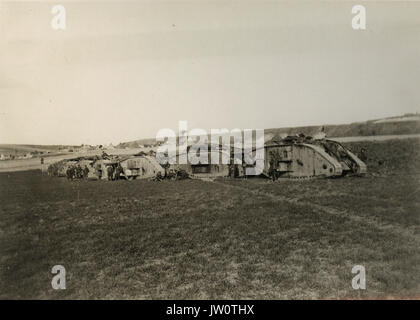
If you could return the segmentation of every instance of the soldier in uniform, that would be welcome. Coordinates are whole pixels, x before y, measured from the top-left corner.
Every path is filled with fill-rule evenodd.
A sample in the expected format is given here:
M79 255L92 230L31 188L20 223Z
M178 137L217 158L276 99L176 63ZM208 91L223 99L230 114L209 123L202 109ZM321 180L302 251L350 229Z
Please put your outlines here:
M278 176L277 175L277 170L275 168L274 164L274 160L271 160L269 164L269 175L271 178L273 182L277 180Z
M114 167L111 165L110 164L107 168L107 170L108 180L110 181L114 179L113 174L114 176Z
M88 177L89 170L87 166L85 166L83 170L83 178L85 179L89 178Z
M246 170L246 163L244 159L242 162L242 167L243 175L244 179L247 179Z
M74 176L74 168L75 167L71 166L66 170L67 179L69 180L73 180Z
M83 171L80 165L78 164L75 169L76 173L76 178L81 179L83 176Z
M66 174L67 180L71 180L72 179L71 174L71 170L69 166L66 170Z
M366 150L365 148L362 148L360 154L360 159L365 162L367 161L367 157Z
M115 173L115 179L117 180L121 179L120 178L121 173L123 173L123 169L121 165L120 166L120 162L116 168Z

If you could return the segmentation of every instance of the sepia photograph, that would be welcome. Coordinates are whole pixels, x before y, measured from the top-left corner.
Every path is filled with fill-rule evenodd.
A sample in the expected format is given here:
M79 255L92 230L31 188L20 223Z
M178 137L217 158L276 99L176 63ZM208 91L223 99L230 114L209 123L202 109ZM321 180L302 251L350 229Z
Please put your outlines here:
M262 316L258 301L301 300L420 300L420 1L226 0L32 0L22 1L0 0L0 300L159 300L155 318L243 317Z

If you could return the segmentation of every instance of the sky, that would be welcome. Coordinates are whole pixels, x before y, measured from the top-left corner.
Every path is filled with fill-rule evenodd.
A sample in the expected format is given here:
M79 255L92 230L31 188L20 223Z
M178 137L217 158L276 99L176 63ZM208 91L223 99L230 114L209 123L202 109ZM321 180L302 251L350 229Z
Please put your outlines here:
M155 137L159 129L170 128L177 132L179 120L187 120L189 128L265 129L279 127L349 123L420 111L420 1L362 1L366 8L366 30L353 30L351 8L360 2L342 1L159 1L60 1L66 10L66 30L51 29L53 1L0 1L0 143L25 144L106 144Z

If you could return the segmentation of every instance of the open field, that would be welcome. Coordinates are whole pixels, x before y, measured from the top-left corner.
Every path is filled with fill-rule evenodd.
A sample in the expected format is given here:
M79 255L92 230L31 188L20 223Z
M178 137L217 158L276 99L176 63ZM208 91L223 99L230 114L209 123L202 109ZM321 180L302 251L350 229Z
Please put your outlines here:
M212 182L192 180L155 182L149 181L73 181L41 175L40 171L0 173L0 298L145 298L199 299L234 298L276 299L289 298L420 298L420 201L420 139L399 140L351 142L346 145L356 152L363 147L367 149L369 174L364 177L346 177L338 179L282 180L275 183L264 179L223 179ZM51 288L51 267L59 263L67 269L67 290L56 291ZM366 290L355 291L351 288L352 267L357 264L365 266L367 274Z

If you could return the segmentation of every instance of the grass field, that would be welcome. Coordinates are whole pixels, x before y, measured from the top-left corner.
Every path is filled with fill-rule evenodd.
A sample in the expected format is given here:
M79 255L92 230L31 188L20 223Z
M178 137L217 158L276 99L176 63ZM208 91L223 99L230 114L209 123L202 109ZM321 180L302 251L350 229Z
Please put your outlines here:
M235 298L248 299L381 298L420 297L420 255L419 212L420 144L418 138L400 141L359 142L346 145L356 152L362 147L367 148L369 174L364 177L350 177L299 181L281 180L275 183L259 178L244 180L221 179L213 182L192 180L155 182L149 181L67 181L61 178L42 176L40 171L0 173L0 298L62 299L75 298L115 298L228 299ZM51 289L51 267L58 264L65 266L67 273L67 290ZM357 263L366 267L366 290L353 290L351 286L352 268Z

